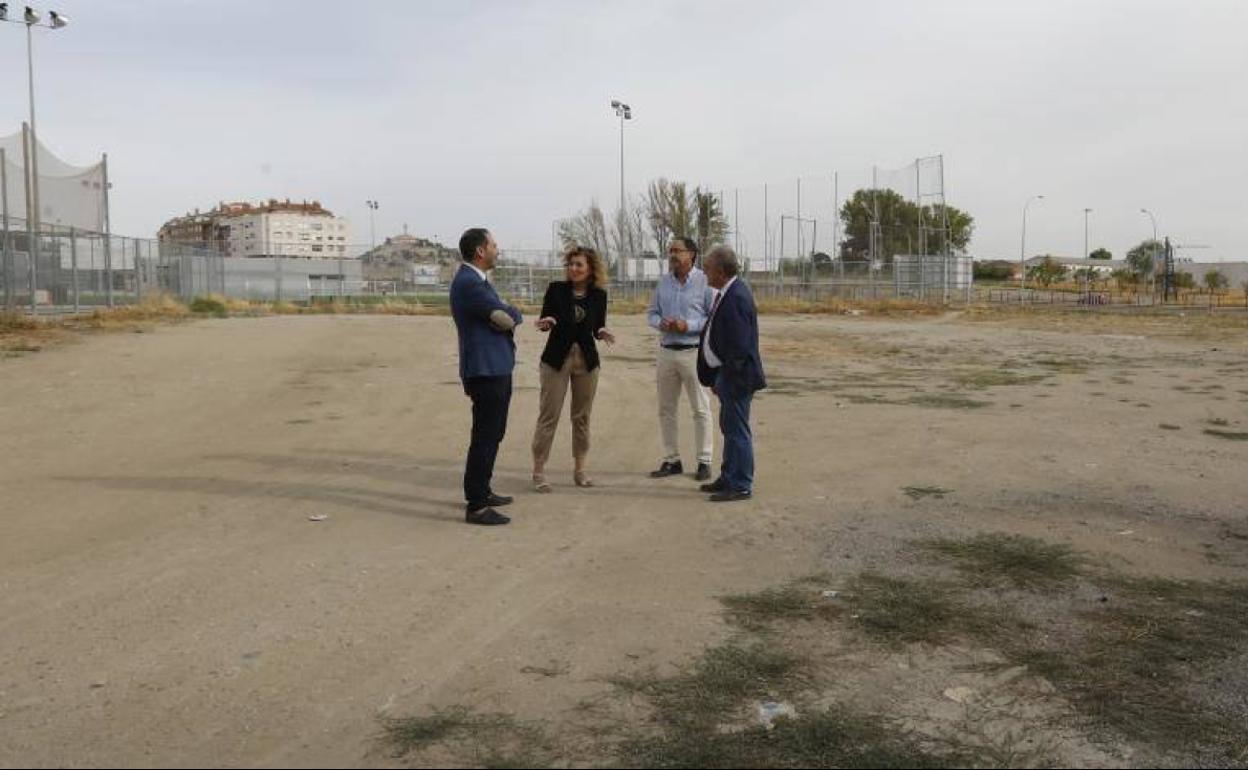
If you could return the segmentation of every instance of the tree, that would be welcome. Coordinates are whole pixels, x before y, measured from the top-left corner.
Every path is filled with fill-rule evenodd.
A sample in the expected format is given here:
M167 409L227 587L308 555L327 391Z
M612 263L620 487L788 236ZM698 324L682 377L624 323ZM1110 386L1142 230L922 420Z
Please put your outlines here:
M1108 260L1112 260L1112 253L1108 250L1102 247L1092 251L1089 255L1089 259Z
M1135 272L1127 268L1120 268L1113 271L1110 276L1116 283L1120 291L1128 287L1138 283L1139 277Z
M699 188L695 189L696 239L704 253L714 246L726 243L729 227L723 212L721 200L710 192L705 192Z
M1003 260L992 260L982 261L978 260L973 263L973 277L975 281L1008 281L1014 278L1016 265L1013 261Z
M575 245L588 246L596 250L609 264L611 261L608 246L608 233L606 221L602 211L596 201L591 200L590 206L586 210L559 222L558 230L560 241L565 249Z
M1152 275L1154 264L1154 255L1159 255L1164 247L1159 241L1149 239L1142 242L1127 252L1126 261L1133 272L1140 276Z
M725 242L730 229L723 212L721 203L715 195L700 188L690 189L685 182L673 182L665 178L660 178L649 183L644 204L644 219L648 223L652 237L660 253L665 253L670 240L675 237L691 237L697 240L703 252L714 245Z
M617 211L610 234L612 243L617 257L632 258L640 256L645 249L645 228L644 223L645 213L641 205L626 205L626 207Z
M1195 280L1193 274L1187 271L1177 271L1175 275L1175 284L1176 288L1191 290L1195 288Z
M1211 293L1215 293L1219 290L1226 287L1229 283L1227 277L1219 271L1215 269L1211 269L1204 274L1204 283Z
M1066 267L1059 263L1050 256L1045 256L1042 262L1029 268L1028 273L1029 278L1035 282L1047 287L1056 281L1061 279L1066 273Z
M928 205L921 207L889 189L859 189L843 205L839 213L844 231L844 239L841 244L841 259L860 258L870 251L873 223L877 239L877 255L887 264L898 254L941 254L947 245L951 252L964 254L973 234L974 220L969 214L951 206ZM948 245L945 241L943 227L945 216L949 222Z
M693 230L693 203L684 182L672 182L665 178L660 178L649 183L645 202L645 216L659 254L665 254L671 238L690 236Z

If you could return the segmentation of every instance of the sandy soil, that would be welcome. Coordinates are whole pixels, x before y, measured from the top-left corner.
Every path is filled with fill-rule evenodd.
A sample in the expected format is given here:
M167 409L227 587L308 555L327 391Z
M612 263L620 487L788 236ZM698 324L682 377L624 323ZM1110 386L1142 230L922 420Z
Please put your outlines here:
M378 746L378 718L454 703L559 721L582 699L606 692L605 676L652 667L666 671L728 635L716 596L762 588L811 573L904 569L895 552L907 538L1004 530L1072 544L1127 572L1203 578L1241 578L1248 563L1248 517L1244 501L1248 444L1203 431L1248 432L1248 344L1242 336L1152 336L968 322L955 317L906 322L855 318L764 317L765 361L774 386L756 402L757 498L721 507L704 502L689 478L652 481L644 476L659 460L651 333L638 317L616 319L622 343L606 356L593 423L592 465L600 488L572 487L569 428L561 425L550 469L556 493L543 497L526 491L541 339L524 329L509 431L498 462L497 491L517 495L511 527L491 529L463 525L460 483L470 412L457 380L452 322L440 317L325 316L217 320L89 339L0 363L0 766L355 766L393 763ZM891 691L876 679L858 678L872 703L950 687L952 666L930 661ZM906 486L940 486L951 493L912 501ZM1091 763L1111 762L1073 749L1065 755ZM687 414L681 440L692 444Z

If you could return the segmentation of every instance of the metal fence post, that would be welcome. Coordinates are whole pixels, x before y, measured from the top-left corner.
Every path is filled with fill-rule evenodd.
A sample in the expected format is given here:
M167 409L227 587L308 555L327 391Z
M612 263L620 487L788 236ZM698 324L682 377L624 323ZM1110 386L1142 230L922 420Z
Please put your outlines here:
M35 228L35 205L32 198L32 184L30 162L31 150L29 125L22 123L22 136L24 171L26 182L26 223L27 238L26 249L28 257L29 309L32 314L37 313L36 300L36 285L35 264L37 252L36 242L38 237Z
M5 288L5 307L12 312L14 306L14 274L13 257L11 246L9 211L7 188L7 159L4 148L0 148L0 208L2 208L3 242L0 246L3 252L3 276Z
M76 313L80 312L79 277L78 272L77 249L77 236L76 229L71 226L69 235L70 241L71 268L72 291L74 311Z
M107 153L103 153L102 163L103 185L102 191L104 203L105 226L104 239L104 253L106 280L106 294L107 304L110 308L114 306L111 243L111 220L109 208L109 196L108 163Z
M133 239L134 253L134 263L135 281L136 303L142 304L142 280L143 274L141 256L141 244L139 238Z

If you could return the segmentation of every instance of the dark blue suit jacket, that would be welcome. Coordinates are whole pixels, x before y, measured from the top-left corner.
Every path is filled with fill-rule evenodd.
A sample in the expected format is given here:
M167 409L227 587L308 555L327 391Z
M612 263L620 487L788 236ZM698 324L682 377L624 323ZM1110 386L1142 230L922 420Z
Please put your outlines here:
M728 380L728 387L735 392L754 392L767 386L759 352L757 311L752 294L747 284L738 277L720 299L702 332L697 363L699 381L705 386L714 386L718 374L722 373ZM713 370L706 361L703 352L708 343L722 363L722 367ZM706 333L709 327L710 333L709 340Z
M491 284L484 280L469 264L462 264L452 282L450 292L450 307L458 334L460 379L511 375L515 365L515 351L514 332L500 332L490 324L489 317L494 310L503 310L518 324L523 320L519 310L503 302Z

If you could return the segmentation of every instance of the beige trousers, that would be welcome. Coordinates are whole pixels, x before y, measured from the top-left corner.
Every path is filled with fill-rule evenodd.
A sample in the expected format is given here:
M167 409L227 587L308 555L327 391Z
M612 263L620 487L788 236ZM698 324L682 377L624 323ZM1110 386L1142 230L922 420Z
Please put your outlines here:
M659 346L658 351L656 372L661 432L665 462L674 462L680 459L678 436L678 418L677 409L681 392L685 392L693 412L695 445L697 450L697 462L711 464L713 445L710 401L707 390L698 381L696 366L698 349L674 350Z
M540 363L540 392L539 413L532 445L532 450L535 464L545 465L548 459L569 385L572 391L571 412L574 458L583 459L590 449L589 422L598 380L600 367L588 372L580 345L573 343L561 369L557 370L545 363Z

